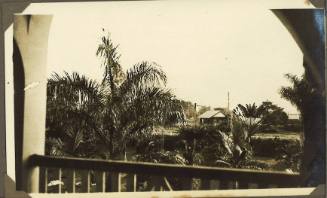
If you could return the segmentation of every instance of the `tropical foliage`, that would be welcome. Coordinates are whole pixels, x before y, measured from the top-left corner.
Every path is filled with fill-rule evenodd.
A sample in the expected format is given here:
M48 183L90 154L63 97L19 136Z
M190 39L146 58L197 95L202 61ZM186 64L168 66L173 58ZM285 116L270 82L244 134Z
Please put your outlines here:
M302 161L302 170L301 172L307 175L309 175L312 177L306 179L307 185L316 185L320 184L324 182L324 177L320 177L321 173L319 170L325 169L325 162L324 158L325 154L325 144L324 140L325 134L325 125L326 115L325 111L326 107L325 101L326 101L325 95L325 91L320 90L319 87L311 83L313 80L309 78L309 74L305 73L303 76L299 77L295 75L286 74L286 78L291 82L291 86L283 87L280 91L281 96L290 102L297 107L301 114L303 124L304 136L305 139L304 144L304 151ZM312 173L308 173L309 170Z
M96 153L96 149L95 145L99 140L95 134L97 129L95 126L97 125L95 118L99 115L103 106L103 96L99 84L96 82L76 73L69 74L65 72L63 77L56 73L48 80L47 96L47 114L46 118L47 134L47 141L53 142L52 144L48 144L47 153L55 155L64 155L85 157L89 157Z
M249 138L258 131L259 128L261 123L261 117L264 110L262 106L259 106L259 107L254 103L252 104L246 104L245 106L241 104L238 104L236 108L233 110L234 118L232 119L237 119L242 126L243 127L245 128L247 134L247 138Z
M240 104L233 110L234 117L240 120L243 124L246 129L247 129L249 137L253 136L257 131L264 132L268 132L285 131L286 127L288 123L288 116L284 110L276 105L269 101L264 101L259 107L255 103L249 104L244 105Z
M254 103L252 104L246 104L245 106L241 104L238 104L236 108L234 109L234 113L237 115L247 118L257 118L261 117L261 116L263 112L264 111L263 106L258 106Z
M281 131L285 131L286 126L288 123L288 116L284 110L276 105L269 101L266 101L261 104L261 107L263 110L261 117L261 124L260 131L265 132L265 131L272 132Z
M188 164L193 165L222 166L233 167L242 167L244 164L251 156L252 151L248 142L246 142L246 138L245 131L241 124L237 120L233 120L233 125L235 126L231 132L221 131L218 126L207 126L191 127L181 128L178 139L180 140L179 147L181 148L182 154Z
M103 77L100 83L76 72L59 74L55 72L48 80L46 134L47 138L46 153L51 155L70 156L93 158L116 159L124 159L161 163L234 167L258 168L252 158L253 152L249 139L259 130L271 130L285 123L287 116L283 109L267 101L258 106L254 103L243 105L239 104L232 112L222 111L228 118L218 126L194 126L198 115L210 108L202 106L198 113L192 102L187 102L177 99L167 87L167 77L161 66L154 62L142 61L134 65L125 72L120 62L120 55L118 46L113 43L109 34L105 34L101 39L96 52L97 57L102 60ZM314 100L304 101L297 89L309 89L297 77L287 76L293 81L294 87L281 89L282 95L302 109L310 102ZM158 138L158 128L162 128L174 126L176 129L177 123L181 127L175 141L173 150L165 150L162 140L163 136ZM126 155L131 147L134 152L132 156ZM184 123L191 120L186 128ZM299 110L304 114L306 110Z
M118 52L118 46L114 45L109 36L107 35L102 37L101 42L96 53L103 61L104 74L101 84L76 73L70 74L66 73L62 76L55 74L49 79L48 88L48 101L47 124L49 141L53 141L54 137L58 143L56 147L59 147L62 153L79 156L83 155L107 158L121 158L126 149L127 144L137 144L138 141L150 135L154 127L158 125L166 126L178 122L184 122L184 117L183 110L180 103L170 91L166 87L167 78L161 67L157 64L144 61L136 64L124 73L119 62L120 55ZM61 146L58 146L61 141L65 143ZM53 152L50 147L47 152Z
M325 98L324 94L311 84L307 79L305 75L301 77L295 76L297 75L285 74L286 78L293 84L287 87L282 87L280 91L281 96L296 106L299 111L300 111L304 129L306 135L308 135L307 139L308 138L315 133L325 129L320 128L325 125L322 123L318 124L315 122L324 122L324 118L325 114L324 110L325 108Z
M290 102L297 107L297 108L300 112L302 116L309 114L313 106L314 108L317 104L320 108L322 103L323 97L324 97L322 93L312 85L309 82L305 77L306 76L299 77L295 75L290 74L286 74L285 77L293 84L290 86L286 87L282 87L280 91L281 96Z

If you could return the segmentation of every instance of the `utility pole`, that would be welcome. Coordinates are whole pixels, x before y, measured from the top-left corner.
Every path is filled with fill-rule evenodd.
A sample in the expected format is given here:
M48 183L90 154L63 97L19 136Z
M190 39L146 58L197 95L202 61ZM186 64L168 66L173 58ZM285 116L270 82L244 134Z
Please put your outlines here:
M229 102L230 99L229 96L229 90L228 92L228 103L227 108L229 112L230 103Z
M194 103L195 116L194 121L194 126L196 126L197 118L197 103Z
M198 103L194 103L195 117L195 123L194 121L195 127L197 125L198 117L197 107L205 107L205 106L197 104ZM201 121L200 124L201 126Z
M230 94L228 90L228 105L227 106L228 112L230 115L229 122L230 130L232 131L233 126L232 121L233 115L231 110L230 112Z

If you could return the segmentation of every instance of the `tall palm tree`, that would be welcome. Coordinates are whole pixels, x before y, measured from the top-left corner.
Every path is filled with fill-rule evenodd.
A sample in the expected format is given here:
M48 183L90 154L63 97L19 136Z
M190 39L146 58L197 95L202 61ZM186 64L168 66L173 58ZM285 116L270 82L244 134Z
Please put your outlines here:
M313 105L317 104L317 103L322 96L318 91L318 90L311 86L307 79L304 76L300 77L290 74L286 74L285 76L292 84L292 86L286 87L282 87L280 91L280 93L282 97L290 102L297 107L303 117L304 116L312 106Z
M124 73L119 62L120 56L118 52L118 45L114 45L108 34L103 36L97 50L96 55L102 59L104 68L103 80L100 84L77 73L68 74L66 71L63 76L55 73L48 81L48 86L47 133L49 138L59 138L58 145L63 151L63 155L83 156L90 157L98 156L111 159L121 157L129 144L134 144L146 137L150 136L156 126L165 126L184 121L184 115L181 103L166 87L167 77L159 65L153 62L148 62L144 61L136 64ZM49 139L50 142L54 142L53 139Z
M118 49L119 45L114 45L110 37L110 33L106 33L108 34L101 37L101 41L98 47L96 52L96 56L98 56L102 58L102 65L104 68L104 70L102 84L106 84L109 85L110 91L112 94L112 96L115 96L115 90L117 85L121 80L123 76L122 72L122 68L120 64L119 60L121 56L118 51ZM104 28L102 32L105 32Z
M287 87L282 87L280 91L281 97L287 100L292 104L296 106L299 111L300 112L304 127L304 131L311 131L313 126L312 121L312 117L314 117L316 113L323 115L322 111L324 106L324 95L317 89L311 85L304 75L300 77L290 74L286 74L285 77L293 84Z
M304 130L304 152L301 171L304 175L309 174L313 178L322 178L322 177L315 175L317 171L314 170L313 166L321 167L325 167L324 163L325 150L324 146L325 134L325 92L319 91L320 89L309 81L306 74L301 77L295 76L297 75L285 74L286 78L293 84L287 87L282 87L280 91L281 96L292 103L300 111ZM306 177L308 186L311 179ZM312 179L312 181L317 182L316 179ZM312 173L308 173L308 171L312 171ZM317 181L320 182L325 182L323 181Z
M156 63L142 62L135 65L127 71L124 79L119 85L115 85L114 97L112 91L107 98L105 106L104 122L102 133L102 137L107 140L110 155L113 156L124 153L125 150L128 143L138 141L151 133L155 126L168 125L179 121L183 121L184 116L181 104L179 102L170 91L165 88L167 77Z

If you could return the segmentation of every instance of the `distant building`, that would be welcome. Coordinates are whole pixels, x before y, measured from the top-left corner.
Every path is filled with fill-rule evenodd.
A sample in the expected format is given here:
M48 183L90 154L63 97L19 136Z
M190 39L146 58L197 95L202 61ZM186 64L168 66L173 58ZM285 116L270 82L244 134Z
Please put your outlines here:
M227 116L223 113L222 109L219 109L217 108L213 110L209 110L205 112L199 116L200 124L203 125L217 125L221 123L226 121L228 119Z

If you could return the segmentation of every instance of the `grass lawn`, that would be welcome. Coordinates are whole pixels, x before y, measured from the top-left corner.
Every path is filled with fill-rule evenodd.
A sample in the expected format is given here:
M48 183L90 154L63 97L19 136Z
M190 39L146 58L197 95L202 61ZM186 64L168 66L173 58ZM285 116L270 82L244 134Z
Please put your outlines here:
M257 133L253 136L251 137L254 138L271 139L277 138L284 139L293 139L293 140L295 139L300 140L301 133L299 132L274 132L268 133L270 132L260 133L261 132Z

